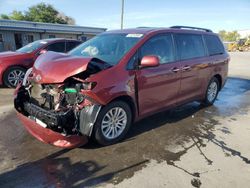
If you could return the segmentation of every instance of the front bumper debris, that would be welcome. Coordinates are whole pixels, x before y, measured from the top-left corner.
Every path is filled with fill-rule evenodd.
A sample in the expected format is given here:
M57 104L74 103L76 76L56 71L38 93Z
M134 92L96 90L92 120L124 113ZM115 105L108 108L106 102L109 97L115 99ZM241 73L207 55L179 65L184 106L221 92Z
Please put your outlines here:
M27 89L23 86L20 86L16 89L15 94L14 105L17 112L19 118L27 130L31 134L36 138L41 141L56 146L66 148L71 148L78 147L88 142L88 139L91 135L93 127L99 112L102 106L94 103L84 106L80 109L76 108L75 109L73 105L66 110L62 111L49 110L38 105L33 103L33 101Z
M88 142L88 138L89 137L80 135L82 136L75 135L65 136L59 133L43 127L37 123L33 120L30 119L22 114L18 112L17 114L19 119L20 119L24 126L28 131L29 133L39 140L45 143L47 143L58 147L67 148L73 148L78 147L87 143Z

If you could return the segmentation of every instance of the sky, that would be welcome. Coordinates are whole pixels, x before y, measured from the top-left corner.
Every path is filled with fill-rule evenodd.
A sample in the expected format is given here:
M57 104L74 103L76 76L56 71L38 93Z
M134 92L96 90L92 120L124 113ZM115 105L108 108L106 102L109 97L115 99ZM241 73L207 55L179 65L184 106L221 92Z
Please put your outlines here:
M175 25L184 25L209 28L217 32L224 29L228 31L250 29L250 0L125 0L124 24L124 28L129 28L145 26L146 27L167 27ZM86 26L99 27L111 29L120 29L121 5L121 0L45 0L41 1L37 0L0 0L0 14L7 14L15 10L25 11L31 6L41 2L50 3L58 10L75 19L77 25Z

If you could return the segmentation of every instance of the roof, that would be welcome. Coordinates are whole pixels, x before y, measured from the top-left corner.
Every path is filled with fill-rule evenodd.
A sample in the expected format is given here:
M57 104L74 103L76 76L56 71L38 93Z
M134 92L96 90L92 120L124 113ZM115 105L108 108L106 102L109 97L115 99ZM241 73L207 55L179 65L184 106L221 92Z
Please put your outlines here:
M67 41L77 41L79 40L65 38L48 38L46 39L40 39L40 41L52 42L55 41L62 41L60 40L64 41L66 40Z
M172 27L165 27L167 28L161 27L142 27L126 29L118 30L110 30L104 33L122 33L127 34L131 33L138 34L147 34L152 32L165 31L174 32L178 31L182 31L186 33L210 33L214 34L211 30L202 28L191 27L187 26L176 26Z
M139 28L134 28L115 30L110 30L105 33L122 33L126 34L130 33L139 34L144 34L148 33L152 31L165 30L170 28L164 28L148 27L137 27Z
M90 27L80 26L72 25L60 24L44 23L36 22L24 21L10 20L0 19L0 30L6 30L23 31L27 31L40 32L45 33L43 32L56 33L62 33L81 34L98 34L103 32L106 31L106 28Z

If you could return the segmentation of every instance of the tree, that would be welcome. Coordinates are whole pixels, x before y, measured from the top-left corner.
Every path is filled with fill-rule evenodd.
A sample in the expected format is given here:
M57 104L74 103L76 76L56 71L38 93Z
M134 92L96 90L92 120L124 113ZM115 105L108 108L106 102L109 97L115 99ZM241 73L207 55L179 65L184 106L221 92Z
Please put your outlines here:
M0 17L2 19L10 19L10 17L9 16L5 14L1 14Z
M0 17L0 18L5 19L19 20L30 21L38 22L51 23L67 24L71 24L74 25L75 23L74 19L65 15L65 14L60 12L55 9L52 5L43 3L41 3L37 4L37 5L29 7L28 11L23 12L14 10L10 15L2 14Z
M219 34L222 40L225 41L231 42L236 41L240 38L240 34L236 31L228 32L224 30L219 31Z

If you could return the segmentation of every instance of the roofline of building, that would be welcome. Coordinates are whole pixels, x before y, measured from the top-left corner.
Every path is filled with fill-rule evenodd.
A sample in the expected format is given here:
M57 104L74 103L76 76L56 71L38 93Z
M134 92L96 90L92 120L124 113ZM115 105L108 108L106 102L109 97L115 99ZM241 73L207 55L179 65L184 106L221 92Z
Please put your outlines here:
M18 27L12 26L1 26L0 24L0 29L10 31L18 31L16 30L20 31L29 32L46 33L62 33L73 34L71 33L76 34L96 34L94 35L101 33L99 32L80 31L75 31L69 30L71 31L60 29L49 29L33 28Z
M26 21L12 20L4 19L0 19L1 22L12 23L10 22L15 23L19 23L34 24L41 25L54 26L67 27L83 29L96 29L105 30L106 32L107 28L95 27L84 26L72 25L65 24L49 23L38 22Z

